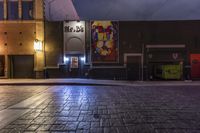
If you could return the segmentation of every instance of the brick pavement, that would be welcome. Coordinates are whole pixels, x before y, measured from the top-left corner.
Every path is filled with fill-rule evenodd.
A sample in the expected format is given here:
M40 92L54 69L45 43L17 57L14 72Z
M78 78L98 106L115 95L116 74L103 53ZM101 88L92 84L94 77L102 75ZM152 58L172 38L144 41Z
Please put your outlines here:
M200 86L148 86L127 87L123 86L57 86L46 92L50 94L49 98L41 104L27 113L6 126L0 131L0 133L16 133L20 132L31 133L35 132L42 133L86 133L200 133ZM30 92L35 91L33 88ZM21 96L26 98L26 95Z
M28 86L0 86L0 111L20 102L21 101L22 101L28 98L45 90L46 88L47 90L47 87L41 86L36 86L32 87Z

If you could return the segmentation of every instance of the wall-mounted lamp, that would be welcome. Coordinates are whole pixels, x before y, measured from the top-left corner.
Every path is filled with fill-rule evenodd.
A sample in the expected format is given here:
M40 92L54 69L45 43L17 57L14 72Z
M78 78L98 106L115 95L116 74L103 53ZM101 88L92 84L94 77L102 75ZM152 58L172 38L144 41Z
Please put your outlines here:
M69 61L69 57L64 56L64 63L68 62Z
M42 41L41 41L37 39L35 39L34 42L34 50L37 51L42 51L43 49L42 45Z
M81 56L81 61L85 62L86 59L84 55L82 58Z

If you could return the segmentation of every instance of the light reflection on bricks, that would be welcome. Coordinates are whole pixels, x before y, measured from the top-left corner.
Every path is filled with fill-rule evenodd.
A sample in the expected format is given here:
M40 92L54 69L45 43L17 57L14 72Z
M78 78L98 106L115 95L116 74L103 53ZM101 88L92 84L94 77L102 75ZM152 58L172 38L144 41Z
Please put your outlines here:
M19 132L49 132L83 133L180 133L200 133L200 86L174 86L167 87L165 86L161 87L157 86L145 87L140 86L136 87L110 86L59 86L61 87L56 87L49 93L51 94L50 98L45 101L40 105L3 128L0 133ZM0 109L3 109L19 102L45 90L47 87L44 86L39 88L32 86L30 88L26 87L10 87L0 88ZM13 95L21 93L21 96Z
M10 86L0 86L0 111L20 102L24 100L41 92L47 89L49 87L39 86L35 86L33 87L34 86L29 87L31 86L17 86L19 87L15 86L16 87Z

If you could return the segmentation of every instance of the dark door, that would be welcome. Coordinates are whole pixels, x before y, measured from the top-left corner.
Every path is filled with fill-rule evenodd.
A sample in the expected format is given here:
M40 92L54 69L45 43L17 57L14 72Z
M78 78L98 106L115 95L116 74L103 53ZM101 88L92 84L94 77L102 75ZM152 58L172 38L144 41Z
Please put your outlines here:
M190 57L191 55L190 59L191 65L191 76L193 79L198 78L200 78L200 54L191 54Z
M33 78L34 76L34 56L32 55L13 55L15 56L11 56L10 58L11 66L10 64L11 70L11 78Z
M128 56L127 59L127 76L128 80L141 80L141 56Z
M0 55L0 76L4 76L4 71L5 63L5 59L4 55Z

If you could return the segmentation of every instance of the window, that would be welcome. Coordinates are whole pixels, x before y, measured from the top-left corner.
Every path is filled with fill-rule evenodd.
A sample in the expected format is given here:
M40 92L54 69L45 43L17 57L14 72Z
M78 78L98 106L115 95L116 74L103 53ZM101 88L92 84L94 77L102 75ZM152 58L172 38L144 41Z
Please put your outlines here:
M32 20L33 18L33 1L31 0L25 0L27 1L23 0L22 3L22 18L25 20Z
M11 20L17 20L19 18L18 11L18 0L9 0L8 3L8 19Z
M4 18L4 5L3 0L0 0L0 20L3 20Z

